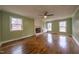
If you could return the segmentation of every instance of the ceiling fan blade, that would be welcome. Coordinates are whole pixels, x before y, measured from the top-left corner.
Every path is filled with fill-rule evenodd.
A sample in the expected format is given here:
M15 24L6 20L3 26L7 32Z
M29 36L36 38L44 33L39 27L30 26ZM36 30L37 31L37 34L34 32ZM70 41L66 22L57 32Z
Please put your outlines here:
M49 14L46 16L53 16L55 14Z

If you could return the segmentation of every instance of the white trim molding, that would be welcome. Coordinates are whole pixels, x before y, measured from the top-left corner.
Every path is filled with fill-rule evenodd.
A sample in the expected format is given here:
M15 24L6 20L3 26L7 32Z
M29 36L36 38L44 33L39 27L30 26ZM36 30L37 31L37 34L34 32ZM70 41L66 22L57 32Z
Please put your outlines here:
M73 13L72 16L72 18L79 9L79 7L77 7Z
M21 40L21 39L33 36L34 34L26 36L25 36L13 39L1 42L0 45L0 46L5 43L6 43L17 40Z
M79 46L79 43L75 37L76 36L72 36L77 45Z

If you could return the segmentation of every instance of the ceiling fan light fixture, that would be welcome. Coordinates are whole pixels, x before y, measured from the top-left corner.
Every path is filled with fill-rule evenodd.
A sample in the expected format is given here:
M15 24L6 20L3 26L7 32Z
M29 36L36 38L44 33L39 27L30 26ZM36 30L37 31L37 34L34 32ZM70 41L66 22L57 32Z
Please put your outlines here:
M47 17L45 14L44 18L46 19Z

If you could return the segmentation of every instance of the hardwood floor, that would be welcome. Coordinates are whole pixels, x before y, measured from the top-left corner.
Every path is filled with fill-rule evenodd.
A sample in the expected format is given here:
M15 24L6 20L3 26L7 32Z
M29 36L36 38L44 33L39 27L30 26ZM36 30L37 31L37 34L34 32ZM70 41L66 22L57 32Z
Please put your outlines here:
M34 54L75 54L79 53L79 47L75 42L72 37L65 35L59 34L45 33L43 34L38 36L34 36L19 40L7 43L3 44L0 48L0 52L1 50L3 54L31 54L29 53Z

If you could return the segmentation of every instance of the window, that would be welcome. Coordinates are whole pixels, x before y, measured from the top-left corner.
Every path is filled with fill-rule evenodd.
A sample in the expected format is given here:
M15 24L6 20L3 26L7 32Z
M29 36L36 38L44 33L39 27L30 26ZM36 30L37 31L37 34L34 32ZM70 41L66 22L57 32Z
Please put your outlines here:
M21 18L17 18L11 17L11 25L10 23L11 27L10 30L13 31L22 30L22 19Z
M52 29L52 23L47 23L47 31L51 31Z
M62 32L66 32L66 21L60 21L59 24L59 31Z

